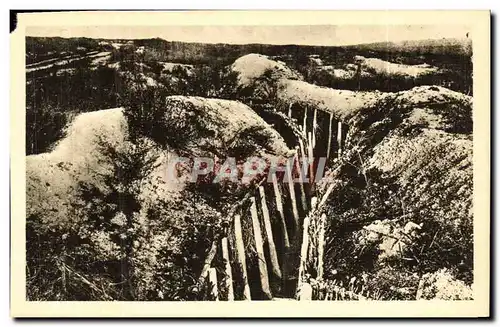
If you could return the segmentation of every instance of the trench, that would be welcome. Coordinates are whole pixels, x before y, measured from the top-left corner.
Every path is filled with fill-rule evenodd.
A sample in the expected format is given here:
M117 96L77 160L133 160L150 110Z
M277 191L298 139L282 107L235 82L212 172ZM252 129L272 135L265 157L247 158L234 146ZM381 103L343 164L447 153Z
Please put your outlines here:
M221 300L270 300L282 298L298 299L304 267L304 235L308 233L304 228L305 219L311 215L311 201L315 195L314 182L289 184L277 179L271 183L263 183L249 194L249 201L239 211L238 225L236 221L228 233L229 245L227 259L217 254L216 259L226 269L216 269L214 273L207 275L214 297ZM308 157L312 154L315 159L312 168L307 173L315 175L319 157L326 157L325 170L333 165L339 156L347 133L347 128L329 113L292 104L285 116L272 111L262 111L258 114L282 136L289 147L298 149L297 158ZM305 141L296 135L293 127L302 131ZM227 288L232 288L233 295L227 296Z

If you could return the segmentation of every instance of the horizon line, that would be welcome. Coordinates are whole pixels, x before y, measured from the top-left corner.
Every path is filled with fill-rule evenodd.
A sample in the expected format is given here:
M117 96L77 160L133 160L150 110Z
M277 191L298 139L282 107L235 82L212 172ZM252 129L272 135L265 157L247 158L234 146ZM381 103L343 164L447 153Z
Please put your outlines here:
M45 36L35 35L26 35L26 37L39 38L51 38L74 39L83 38L87 39L111 41L120 40L134 41L141 40L150 40L159 39L168 42L173 42L193 44L227 45L243 46L248 45L260 45L283 46L294 46L317 47L344 47L377 44L395 44L414 41L435 41L442 40L473 41L467 37L449 37L431 38L408 39L393 41L389 40L371 41L356 43L348 43L332 45L326 44L311 44L289 43L267 43L251 42L247 43L227 42L194 41L190 40L171 39L159 36L145 37L120 37L116 38L102 37L80 36L49 35Z

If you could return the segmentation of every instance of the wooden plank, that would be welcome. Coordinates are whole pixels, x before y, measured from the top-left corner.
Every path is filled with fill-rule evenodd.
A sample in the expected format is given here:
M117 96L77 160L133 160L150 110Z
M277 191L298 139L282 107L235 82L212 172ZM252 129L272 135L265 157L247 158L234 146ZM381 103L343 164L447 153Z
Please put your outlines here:
M304 279L303 281L307 261L307 257L309 242L309 233L308 235L310 217L306 216L304 219L303 226L303 235L301 247L301 253L298 277L298 289L300 292Z
M299 183L301 194L301 200L304 211L307 212L308 210L307 200L304 187L305 180L307 176L307 173L304 175L301 164L300 165L299 160L296 160L296 167L298 171L299 174L300 184ZM301 139L299 139L299 143L300 149L302 156L302 164L308 163L307 162L307 157L304 149L304 145Z
M320 218L318 241L318 262L317 275L317 279L321 279L323 275L324 250L325 234L326 214L322 214Z
M277 178L275 174L272 175L272 180L275 197L276 205L280 220L281 230L283 237L284 245L286 249L290 247L288 233L286 223L282 201L281 195L277 181Z
M318 207L322 207L326 202L328 198L333 190L336 184L332 182L328 187L319 204Z
M306 106L304 109L303 127L303 129L302 127L304 135L306 135L307 123L307 114L308 110Z
M311 132L309 132L308 135L308 150L307 148L308 153L309 165L308 164L309 176L309 180L311 187L314 183L314 163L313 159L314 157L313 150L313 146L314 142L313 137Z
M257 253L258 261L259 272L261 283L262 290L264 294L268 299L272 299L268 277L267 265L266 263L263 246L263 241L259 222L255 197L251 197L251 210L252 222L254 234L255 244Z
M342 149L342 124L339 120L338 125L337 137L338 151L338 155L339 159L341 157Z
M248 281L247 273L246 262L245 250L242 236L241 221L241 215L235 215L234 220L235 239L236 245L236 261L240 266L242 270L243 290L243 300L251 300L251 295L249 286Z
M216 241L213 241L211 247L207 256L204 263L198 282L200 284L204 283L205 279L210 267L217 250L217 245Z
M272 270L273 274L279 278L281 278L281 272L273 236L272 229L269 212L266 200L265 191L263 186L259 186L259 190L261 202L261 206L263 214L263 218L266 235L268 242L269 251Z
M229 257L228 242L227 236L221 239L222 254L223 258L225 261L225 271L226 277L225 281L226 285L226 288L228 292L228 301L234 301L234 295L233 282L231 265Z
M211 293L212 295L215 299L215 301L218 301L218 293L217 278L216 269L214 268L210 268L209 271L209 281L212 286Z
M314 183L320 183L325 175L325 168L327 160L327 158L323 157L319 157L315 163L315 176Z
M289 189L290 198L292 206L292 210L295 226L294 224L294 228L295 232L294 235L297 235L297 230L298 232L300 226L299 219L298 209L296 201L296 196L294 186L294 181L292 173L293 167L289 167L289 165L287 162L287 167L286 171ZM295 154L294 159L293 157L294 162L298 159L297 154Z
M330 156L331 147L332 131L333 113L330 113L329 128L328 140L327 153L327 160Z
M316 144L317 125L317 109L314 109L313 122L313 128L312 143L312 147L315 148Z

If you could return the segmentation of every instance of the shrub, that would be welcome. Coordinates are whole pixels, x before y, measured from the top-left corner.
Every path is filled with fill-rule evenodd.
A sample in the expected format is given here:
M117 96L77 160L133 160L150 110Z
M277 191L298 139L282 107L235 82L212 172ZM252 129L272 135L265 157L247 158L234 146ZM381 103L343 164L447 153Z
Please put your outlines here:
M221 215L206 203L200 195L189 191L178 200L169 199L156 194L161 186L153 174L158 159L153 143L144 139L138 139L117 148L112 147L103 141L101 145L108 161L104 166L111 167L109 174L101 175L100 180L81 182L77 187L78 194L70 205L74 216L74 224L49 230L39 223L37 217L29 217L27 232L27 266L28 300L194 300L203 295L195 290L206 250L221 229ZM144 190L148 190L149 197L145 198Z
M60 111L50 105L46 106L32 107L27 107L26 112L26 154L28 155L42 153L48 151L55 142L62 138L64 129L68 121L68 114Z

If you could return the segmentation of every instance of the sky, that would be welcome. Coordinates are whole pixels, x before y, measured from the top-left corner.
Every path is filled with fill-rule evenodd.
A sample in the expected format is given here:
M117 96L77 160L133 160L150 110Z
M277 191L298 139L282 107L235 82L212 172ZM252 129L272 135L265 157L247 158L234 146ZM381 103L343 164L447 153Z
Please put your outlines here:
M141 26L122 27L116 26L87 26L27 28L26 35L31 36L91 37L89 38L124 39L153 38L157 37L172 41L242 44L254 43L275 44L322 45L330 46L341 45L347 45L377 42L449 38L465 38L470 29L465 25L388 25L384 26L378 25L298 25L296 26Z

